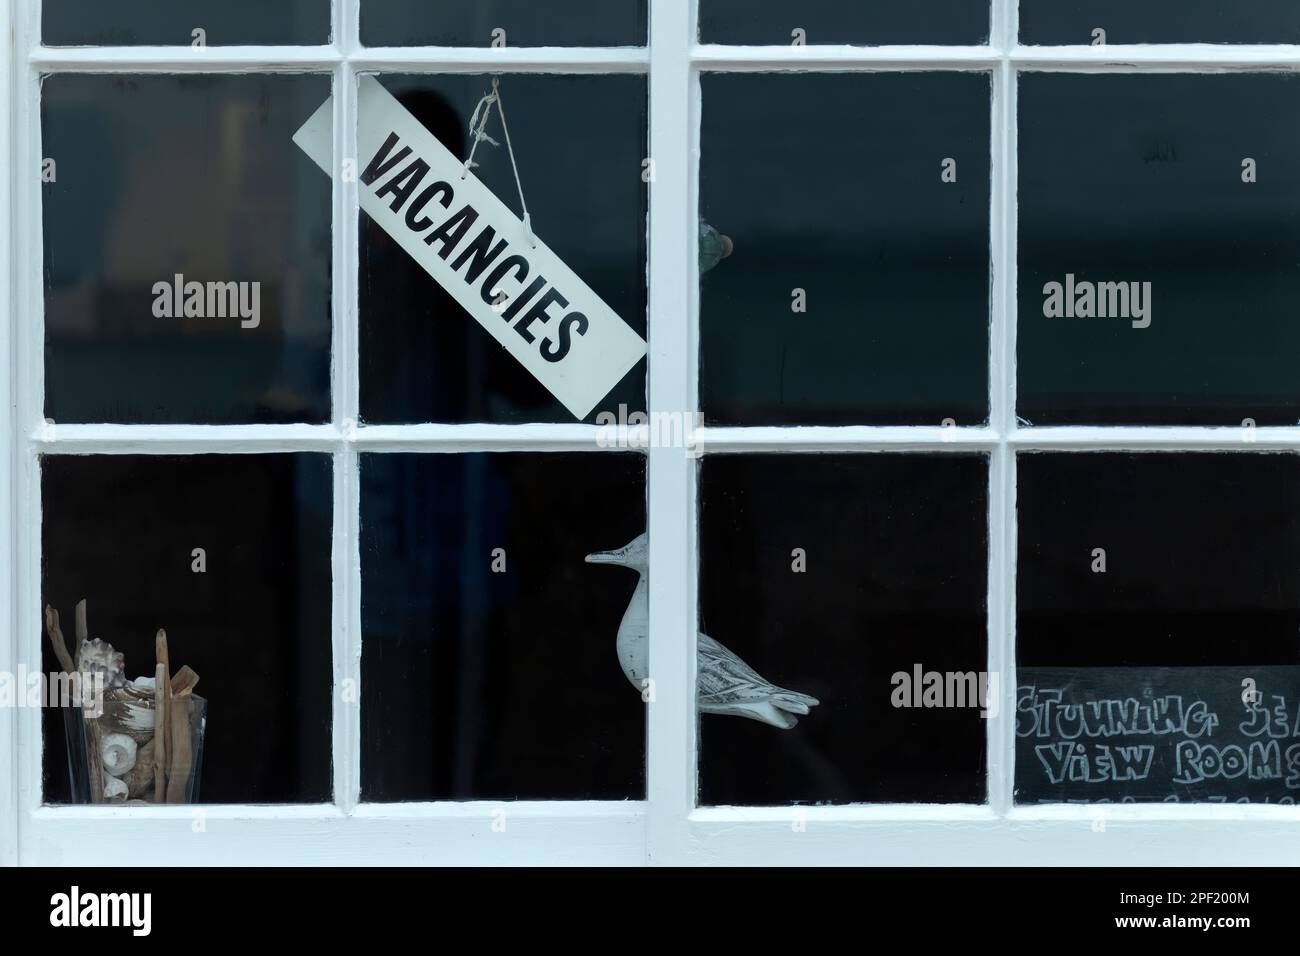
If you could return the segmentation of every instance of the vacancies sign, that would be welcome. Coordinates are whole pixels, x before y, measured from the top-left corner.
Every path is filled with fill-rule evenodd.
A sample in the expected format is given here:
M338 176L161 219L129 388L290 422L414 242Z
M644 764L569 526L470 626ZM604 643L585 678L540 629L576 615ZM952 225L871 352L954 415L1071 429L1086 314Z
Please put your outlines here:
M584 419L646 353L646 343L539 238L528 236L524 223L445 147L372 76L359 79L358 124L360 206L575 417ZM332 164L332 100L327 100L296 133L293 141L328 174Z

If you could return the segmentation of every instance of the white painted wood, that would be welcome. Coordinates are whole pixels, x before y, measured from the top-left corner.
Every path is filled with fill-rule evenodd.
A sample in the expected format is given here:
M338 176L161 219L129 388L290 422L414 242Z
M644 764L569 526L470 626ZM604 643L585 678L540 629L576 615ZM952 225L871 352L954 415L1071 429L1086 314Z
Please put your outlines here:
M501 425L477 423L382 426L351 426L341 407L336 421L321 425L37 425L30 431L29 442L42 453L106 453L159 454L264 452L273 450L296 451L332 451L345 443L366 451L430 450L451 452L473 450L546 450L600 451L600 426L577 423L544 423L521 425ZM348 373L353 386L345 390L337 368L335 394L351 394L355 409L356 371Z
M999 437L989 461L988 525L987 672L998 680L988 684L991 694L996 690L999 702L986 720L987 794L990 809L1004 814L1013 802L1015 743L1015 526L1015 459L1005 438L1015 430L1016 214L1016 71L1005 59L992 73L990 229L991 291L989 390L990 424ZM991 40L1002 50L1014 43L1017 28L1014 2L998 2L992 10Z
M1300 449L1300 427L1261 427L1254 429L1235 427L1131 427L1060 426L1016 429L1008 439L1020 450L1166 450L1270 451Z
M200 72L331 72L341 63L346 63L357 72L401 72L405 73L484 72L646 72L649 54L641 48L600 48L510 47L497 49L474 47L426 47L360 48L354 30L337 45L264 47L216 46L195 49L188 46L157 46L38 48L32 54L31 63L44 72L158 72L177 73Z
M869 47L845 45L811 45L800 47L785 45L737 46L702 44L695 48L692 58L697 68L714 71L771 71L988 70L1007 62L1019 69L1083 72L1107 71L1112 72L1147 71L1207 72L1300 68L1300 45L1176 44L1155 45L1139 44L1023 46L1006 37L1006 15L996 12L1008 4L994 0L994 35L989 46L941 46L919 45Z
M342 420L336 425L35 425L29 429L28 442L41 453L139 453L178 454L211 452L332 451L341 444L355 445L360 451L606 451L599 442L609 439L599 426L580 423L363 425L345 429ZM997 448L1001 437L1020 450L1144 450L1271 451L1300 449L1300 427L1112 427L1072 426L1028 427L1021 425L1002 431L991 426L943 428L927 426L801 426L699 427L692 433L705 453L753 452L894 451L970 452ZM996 357L991 383L1003 369L1014 375L1014 352ZM645 428L629 430L628 435L649 435Z
M1023 69L1078 72L1112 71L1185 72L1217 72L1235 70L1292 70L1300 68L1300 45L1176 44L1161 45L1135 44L1129 45L1016 46L1011 54L1012 63Z
M793 809L773 810L769 819L749 819L747 810L698 811L690 825L693 862L703 865L1007 865L1026 866L1293 865L1300 856L1300 827L1295 817L1227 814L1178 818L1146 816L1112 819L1087 807L1071 807L1056 818L1034 818L1016 813L1003 818L984 808L976 814L962 808L942 807L930 819L915 813L901 819L869 813L870 808L838 808L834 814L813 807L797 822Z
M16 512L13 559L16 570L12 643L17 663L32 671L41 667L40 553L40 513L39 478L35 451L21 439L41 420L44 388L43 344L44 340L43 251L41 220L39 73L21 61L34 46L39 23L37 4L27 0L13 0L15 17L13 133L15 140L11 171L14 178L15 216L11 225L17 274L13 286L17 304L12 329L16 349L13 442ZM17 751L14 761L17 769L18 861L26 862L29 837L23 817L39 806L41 773L40 714L28 707L17 710Z
M341 431L331 425L71 425L47 424L32 427L27 442L37 453L118 454L254 453L278 450L289 451L330 451L342 441Z
M649 188L649 251L648 394L650 412L692 412L697 406L693 369L696 361L691 332L696 308L697 256L696 152L698 148L698 84L691 71L690 50L695 38L695 0L657 0L651 5L649 33L651 50L649 148L656 176ZM649 615L650 669L656 700L648 705L646 860L653 865L686 863L686 819L696 800L696 641L694 489L696 464L682 448L654 448L648 454L650 580Z
M334 454L334 525L332 567L333 782L335 803L344 813L353 810L361 798L361 740L360 711L362 634L361 630L360 507L359 456L354 442L359 418L359 199L356 178L339 174L349 160L357 169L357 79L352 64L345 59L336 65L333 82L333 162L331 174L334 201L333 230L334 277L333 426L345 443ZM359 49L359 0L336 0L333 4L334 38L347 54Z
M989 69L1000 61L1000 52L992 46L931 46L921 45L869 47L842 45L810 45L799 47L789 45L733 46L702 44L693 49L692 58L696 68L707 71L785 71L814 70L892 71L905 70L954 70Z
M452 72L645 73L650 59L645 48L607 48L509 47L496 49L467 47L436 48L402 47L398 48L365 48L351 54L349 58L357 72L441 73Z
M17 314L13 249L14 191L17 166L14 162L14 123L9 121L14 103L14 51L16 47L13 0L0 0L0 114L7 118L0 126L0 156L9 158L0 180L0 256L6 278L0 291L0 467L0 670L15 673L18 659L14 638L18 632L15 602L17 526L13 485L18 463L14 413L15 385L13 373L17 358L14 328ZM0 708L0 866L13 866L18 860L18 730L15 710Z
M645 811L640 803L481 803L463 804L400 804L391 809L362 806L350 815L333 806L258 807L46 808L35 811L27 822L29 851L22 862L35 865L120 866L125 859L137 865L381 865L404 866L455 865L641 865L644 861Z
M889 451L970 452L995 448L999 440L999 432L993 427L877 426L757 426L735 427L704 426L695 431L697 442L706 454L734 452L820 452Z
M603 451L599 443L602 438L599 426L576 423L544 423L527 425L495 425L491 424L366 426L357 430L355 442L359 449L366 452L426 450L431 451Z
M134 73L326 72L331 72L342 54L335 46L294 46L272 47L242 46L215 46L199 48L189 46L45 47L33 42L29 56L30 66L42 73L70 72L77 73L129 72ZM30 5L34 0L17 0Z

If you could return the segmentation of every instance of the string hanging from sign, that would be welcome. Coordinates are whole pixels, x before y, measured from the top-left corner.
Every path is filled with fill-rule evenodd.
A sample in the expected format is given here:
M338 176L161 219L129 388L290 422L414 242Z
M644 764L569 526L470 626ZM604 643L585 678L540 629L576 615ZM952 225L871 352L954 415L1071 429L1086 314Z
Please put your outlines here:
M471 116L469 124L473 140L469 155L465 162L461 180L465 179L471 168L475 167L474 156L480 142L486 140L494 146L499 146L498 142L486 133L486 126L494 104L500 117L502 127L522 209L522 220L530 245L536 249L536 239L531 226L531 219L527 208L517 164L511 141L503 105L499 89L499 79L494 77L492 81L492 90L480 99Z

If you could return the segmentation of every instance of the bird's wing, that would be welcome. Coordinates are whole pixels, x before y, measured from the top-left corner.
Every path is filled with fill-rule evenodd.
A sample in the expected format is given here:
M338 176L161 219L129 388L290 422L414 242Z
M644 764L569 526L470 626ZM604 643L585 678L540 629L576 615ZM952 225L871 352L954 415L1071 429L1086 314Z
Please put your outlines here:
M703 633L699 633L697 642L698 664L697 686L700 704L723 704L756 699L764 699L781 690L762 677L741 659L723 645Z

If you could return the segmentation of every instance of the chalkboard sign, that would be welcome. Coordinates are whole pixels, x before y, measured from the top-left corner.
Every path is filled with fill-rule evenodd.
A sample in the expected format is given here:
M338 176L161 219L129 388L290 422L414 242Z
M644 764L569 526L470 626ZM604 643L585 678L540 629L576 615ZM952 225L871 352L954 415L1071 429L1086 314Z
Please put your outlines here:
M1300 666L1263 667L1107 668L1021 668L1018 673L1016 724L1016 798L1019 803L1214 802L1293 804L1300 793Z

